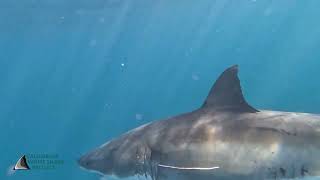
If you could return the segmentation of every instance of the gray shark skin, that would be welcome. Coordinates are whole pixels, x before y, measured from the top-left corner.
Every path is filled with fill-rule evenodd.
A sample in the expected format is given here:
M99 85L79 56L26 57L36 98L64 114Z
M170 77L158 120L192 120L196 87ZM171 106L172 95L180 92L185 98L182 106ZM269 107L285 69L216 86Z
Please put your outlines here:
M159 121L155 121L132 130L82 156L78 161L79 165L86 169L96 171L105 175L114 175L119 177L140 176L145 176L154 180L248 180L287 179L320 176L320 116L306 113L297 113L257 110L249 105L244 99L238 77L238 66L232 66L222 73L212 88L202 107L194 111Z

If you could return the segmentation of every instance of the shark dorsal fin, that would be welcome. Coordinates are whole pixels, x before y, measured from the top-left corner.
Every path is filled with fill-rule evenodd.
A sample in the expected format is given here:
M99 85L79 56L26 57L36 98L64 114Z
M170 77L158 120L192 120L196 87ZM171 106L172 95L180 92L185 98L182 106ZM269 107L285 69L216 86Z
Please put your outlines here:
M206 107L211 108L218 110L234 111L241 112L259 112L248 104L243 96L241 88L240 81L238 77L238 66L236 65L229 68L222 73L211 89L209 94L202 107Z

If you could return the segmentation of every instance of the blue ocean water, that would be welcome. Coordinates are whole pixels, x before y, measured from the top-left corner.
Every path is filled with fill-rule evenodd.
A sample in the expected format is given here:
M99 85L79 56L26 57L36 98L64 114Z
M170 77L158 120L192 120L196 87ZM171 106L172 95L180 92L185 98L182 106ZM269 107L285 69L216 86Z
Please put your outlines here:
M245 96L252 105L260 109L320 113L320 85L319 78L320 56L320 33L319 12L320 1L316 0L303 1L287 0L201 0L197 1L185 0L68 0L27 0L23 1L9 0L0 0L0 120L1 124L0 139L0 179L30 179L34 180L73 179L84 180L99 179L99 175L81 170L75 162L81 154L128 130L148 122L195 109L200 106L218 75L226 68L234 64L239 64L241 80ZM64 160L64 164L52 170L35 170L14 172L10 169L22 155L30 153L54 153Z

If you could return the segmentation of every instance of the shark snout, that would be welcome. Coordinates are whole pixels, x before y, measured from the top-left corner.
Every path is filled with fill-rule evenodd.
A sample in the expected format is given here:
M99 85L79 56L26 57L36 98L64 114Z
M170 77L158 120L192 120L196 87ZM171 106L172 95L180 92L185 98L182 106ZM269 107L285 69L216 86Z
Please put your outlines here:
M91 170L99 172L106 174L110 174L113 168L113 162L112 157L109 156L109 153L106 152L101 150L102 149L97 149L87 153L80 157L77 161L80 166L81 167L88 170Z
M89 154L84 154L86 155L81 156L77 161L80 166L86 169L89 169L91 164L93 163L93 160L91 160Z
M141 137L134 133L134 132L124 135L116 139L114 139L104 144L97 148L92 151L85 154L78 160L78 164L83 168L101 173L105 175L114 175L120 177L127 177L136 174L139 170L139 172L144 170L142 166L149 156L150 152L149 148L137 137Z

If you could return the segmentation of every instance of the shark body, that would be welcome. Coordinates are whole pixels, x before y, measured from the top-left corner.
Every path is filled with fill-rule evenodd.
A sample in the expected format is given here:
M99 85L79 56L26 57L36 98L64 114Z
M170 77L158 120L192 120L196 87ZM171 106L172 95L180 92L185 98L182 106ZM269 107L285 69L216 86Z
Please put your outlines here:
M126 177L138 175L149 177L154 180L235 180L246 180L285 179L311 177L320 176L320 116L312 114L257 110L247 103L243 96L238 75L238 66L233 66L224 71L215 83L203 105L197 110L172 117L168 119L153 122L134 129L110 141L82 156L79 160L80 166L107 175L115 175L119 177Z

